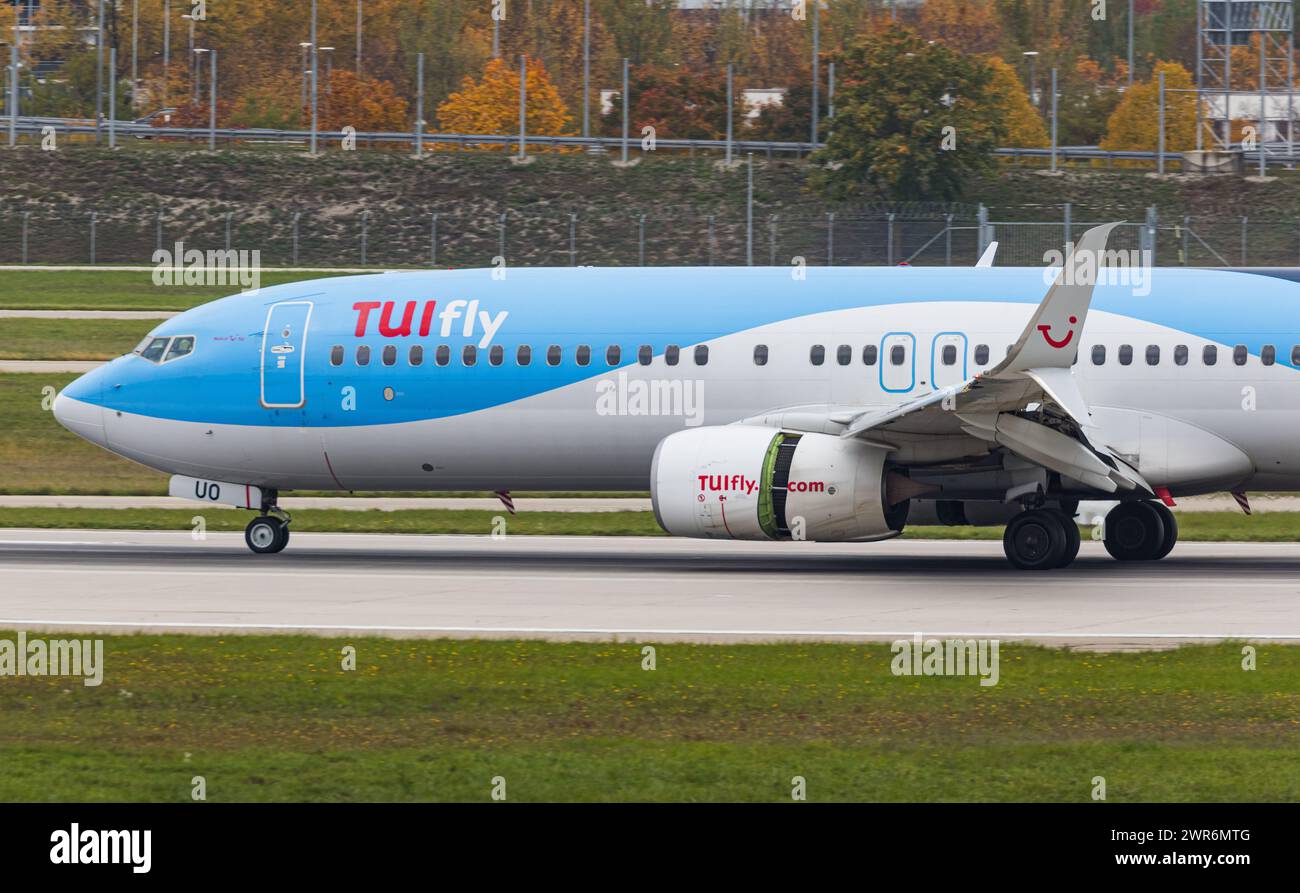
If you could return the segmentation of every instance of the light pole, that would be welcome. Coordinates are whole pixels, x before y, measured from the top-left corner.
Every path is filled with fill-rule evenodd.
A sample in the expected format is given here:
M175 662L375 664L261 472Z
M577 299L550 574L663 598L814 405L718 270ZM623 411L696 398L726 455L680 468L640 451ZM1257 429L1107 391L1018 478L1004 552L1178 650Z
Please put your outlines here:
M131 104L133 109L138 108L138 43L139 21L139 0L132 0L132 35L131 50L132 54L131 71L131 85L132 89Z
M208 48L196 47L192 50L192 57L191 67L194 73L194 81L193 85L194 95L194 103L197 105L202 96L202 86L201 81L203 68L202 63L203 59L203 55L209 52Z
M189 21L188 62L190 70L190 76L192 83L192 103L197 104L199 100L199 94L197 86L198 75L196 71L197 59L195 52L195 19L192 14L186 13L180 17Z
M103 79L104 57L103 35L104 29L104 0L98 0L97 7L96 53L97 59L96 84L96 120L95 125L96 143L100 143L100 131L103 114Z
M1031 103L1037 108L1039 105L1037 94L1035 80L1035 67L1036 59L1039 55L1038 51L1024 51L1023 56L1027 59L1029 70L1029 91Z
M312 43L304 41L299 43L301 55L301 64L300 68L301 74L300 107L305 110L307 106L307 93L308 61L307 52Z
M325 69L324 74L326 82L326 92L331 93L332 57L332 53L335 48L331 46L321 46L320 51L325 54Z
M813 34L812 57L812 101L811 124L811 144L814 150L818 141L819 121L819 50L820 28L820 0L813 0Z
M1128 89L1132 89L1134 75L1133 71L1134 63L1134 0L1128 0L1127 29L1127 65L1128 69L1127 82ZM1231 42L1229 39L1228 52L1231 52ZM1227 14L1231 15L1231 10L1227 10Z
M163 74L162 103L163 107L167 107L170 100L169 83L170 55L170 39L171 31L170 0L164 0L163 45Z
M356 39L356 76L359 81L362 74L362 46L363 24L363 6L364 0L357 0Z
M318 0L312 0L311 13L311 123L310 154L314 157L317 153L318 111L318 55L317 51L318 43L317 29L318 19Z
M589 115L590 107L590 0L584 0L583 62L583 138L590 137Z

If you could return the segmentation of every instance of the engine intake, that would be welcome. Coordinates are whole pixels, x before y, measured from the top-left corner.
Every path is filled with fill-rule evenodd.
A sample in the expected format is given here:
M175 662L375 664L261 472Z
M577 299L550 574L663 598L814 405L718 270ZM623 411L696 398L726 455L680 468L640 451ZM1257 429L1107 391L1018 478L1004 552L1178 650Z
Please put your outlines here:
M904 529L912 487L906 475L888 466L884 448L825 434L787 432L765 426L731 425L696 428L677 432L662 440L654 453L650 489L657 522L669 533L678 536L753 540L866 541L893 537Z

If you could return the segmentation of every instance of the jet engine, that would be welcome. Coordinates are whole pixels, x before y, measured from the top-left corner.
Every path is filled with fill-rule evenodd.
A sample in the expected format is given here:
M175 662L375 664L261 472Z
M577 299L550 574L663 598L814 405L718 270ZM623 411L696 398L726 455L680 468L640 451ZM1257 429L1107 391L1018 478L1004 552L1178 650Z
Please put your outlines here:
M668 533L679 536L752 540L867 541L894 537L904 528L910 497L918 490L901 470L890 467L883 448L851 439L816 433L795 433L764 426L730 425L687 429L668 436L656 447L651 472L651 494L657 521Z

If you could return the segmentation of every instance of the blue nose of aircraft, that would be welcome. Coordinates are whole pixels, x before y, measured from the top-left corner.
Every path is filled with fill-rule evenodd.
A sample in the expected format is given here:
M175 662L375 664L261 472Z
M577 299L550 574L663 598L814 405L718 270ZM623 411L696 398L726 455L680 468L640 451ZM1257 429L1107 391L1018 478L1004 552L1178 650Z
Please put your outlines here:
M61 425L81 437L102 447L108 447L101 402L103 386L104 368L100 367L83 375L69 384L57 395L52 408L54 416Z

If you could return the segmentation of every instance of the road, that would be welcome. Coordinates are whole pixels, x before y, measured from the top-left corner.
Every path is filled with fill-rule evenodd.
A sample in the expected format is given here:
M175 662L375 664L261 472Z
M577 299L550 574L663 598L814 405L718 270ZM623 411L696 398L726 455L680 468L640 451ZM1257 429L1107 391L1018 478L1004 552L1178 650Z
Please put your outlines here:
M185 532L7 530L0 533L0 628L24 627L53 630L302 631L324 634L365 633L418 636L511 636L562 639L637 639L711 641L790 640L887 640L909 635L980 636L1111 648L1233 638L1300 640L1300 546L1265 544L1182 544L1165 563L1122 566L1089 542L1076 565L1065 571L1037 574L1011 571L994 542L900 541L872 544L767 544L624 537L505 537L298 534L280 556L260 557L245 551L240 534L211 534L200 543Z

